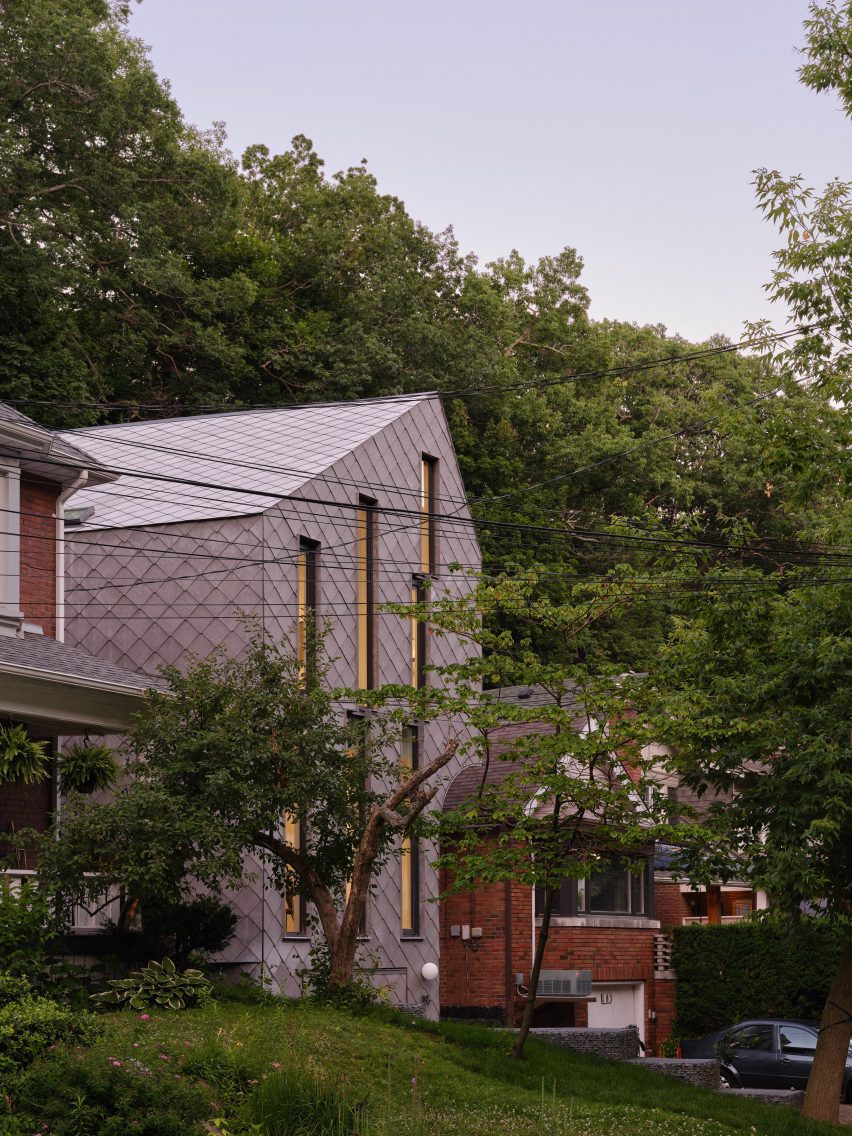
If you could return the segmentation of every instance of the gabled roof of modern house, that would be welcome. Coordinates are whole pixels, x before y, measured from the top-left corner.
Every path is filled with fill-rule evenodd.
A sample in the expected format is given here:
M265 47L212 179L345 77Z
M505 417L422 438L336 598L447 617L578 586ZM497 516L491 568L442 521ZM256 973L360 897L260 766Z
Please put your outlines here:
M94 507L95 513L85 522L84 529L118 528L259 514L288 496L433 395L427 394L381 399L316 404L127 423L65 432L64 438L80 443L108 468L122 474L114 485L79 492L73 501L76 507Z

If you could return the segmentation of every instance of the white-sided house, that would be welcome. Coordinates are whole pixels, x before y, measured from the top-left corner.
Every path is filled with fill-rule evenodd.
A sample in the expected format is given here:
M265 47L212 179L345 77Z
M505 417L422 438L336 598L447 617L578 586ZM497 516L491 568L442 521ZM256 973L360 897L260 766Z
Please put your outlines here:
M246 642L238 611L253 613L270 637L284 639L307 608L331 624L332 684L372 687L388 682L431 681L423 665L453 661L463 650L452 638L433 637L377 607L385 602L409 602L427 576L458 590L470 585L445 571L451 562L478 568L480 556L446 419L438 397L416 396L228 413L91 428L65 434L121 476L113 483L81 492L74 504L88 510L69 551L68 640L110 661L150 671L223 646L234 653ZM422 978L422 966L439 960L437 885L430 850L420 847L416 856L391 859L378 878L377 894L368 904L364 951L378 961L380 977L398 1004L424 1004L437 1013L438 982ZM287 992L298 992L295 972L307 965L309 944L298 903L289 915L280 896L257 885L229 898L241 918L236 936L221 961L255 973L263 963ZM408 736L426 761L441 746L449 726L421 725ZM446 771L447 782L459 771L457 760ZM438 521L434 514L452 514L453 520Z

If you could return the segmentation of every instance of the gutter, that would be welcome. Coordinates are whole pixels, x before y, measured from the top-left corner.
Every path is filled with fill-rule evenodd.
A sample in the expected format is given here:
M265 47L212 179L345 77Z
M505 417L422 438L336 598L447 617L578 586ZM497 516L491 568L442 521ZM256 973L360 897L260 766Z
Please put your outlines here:
M41 679L59 684L133 697L144 698L148 690L154 689L159 693L167 693L156 685L156 680L152 678L151 685L146 687L131 686L106 680L85 677L41 668L24 666L0 661L0 673L28 679Z

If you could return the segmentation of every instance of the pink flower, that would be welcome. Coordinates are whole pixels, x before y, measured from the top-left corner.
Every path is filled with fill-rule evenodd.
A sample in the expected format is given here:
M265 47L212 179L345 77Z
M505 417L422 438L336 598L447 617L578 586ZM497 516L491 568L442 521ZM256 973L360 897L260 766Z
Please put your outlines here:
M191 1048L192 1044L189 1040L184 1040L183 1045L188 1048Z
M146 1013L144 1013L140 1015L139 1020L142 1021L149 1021L150 1019L150 1015Z
M120 1067L122 1066L122 1062L118 1060L112 1060L111 1064L115 1067Z
M174 1077L174 1079L181 1079L179 1074L175 1074Z
M139 1047L140 1043L136 1042L133 1042L135 1043L132 1043L133 1047L135 1048Z
M160 1059L164 1061L168 1061L169 1060L169 1056L161 1053L160 1055Z

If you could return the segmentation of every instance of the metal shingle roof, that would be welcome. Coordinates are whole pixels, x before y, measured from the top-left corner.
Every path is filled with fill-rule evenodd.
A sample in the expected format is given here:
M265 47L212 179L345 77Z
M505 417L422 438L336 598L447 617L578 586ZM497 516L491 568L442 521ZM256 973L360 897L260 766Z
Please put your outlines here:
M107 468L129 471L108 487L81 490L74 497L74 506L96 508L85 529L133 527L261 513L298 489L431 395L391 399L319 404L149 421L82 429L62 436L81 444ZM159 475L208 484L204 487L151 479Z

